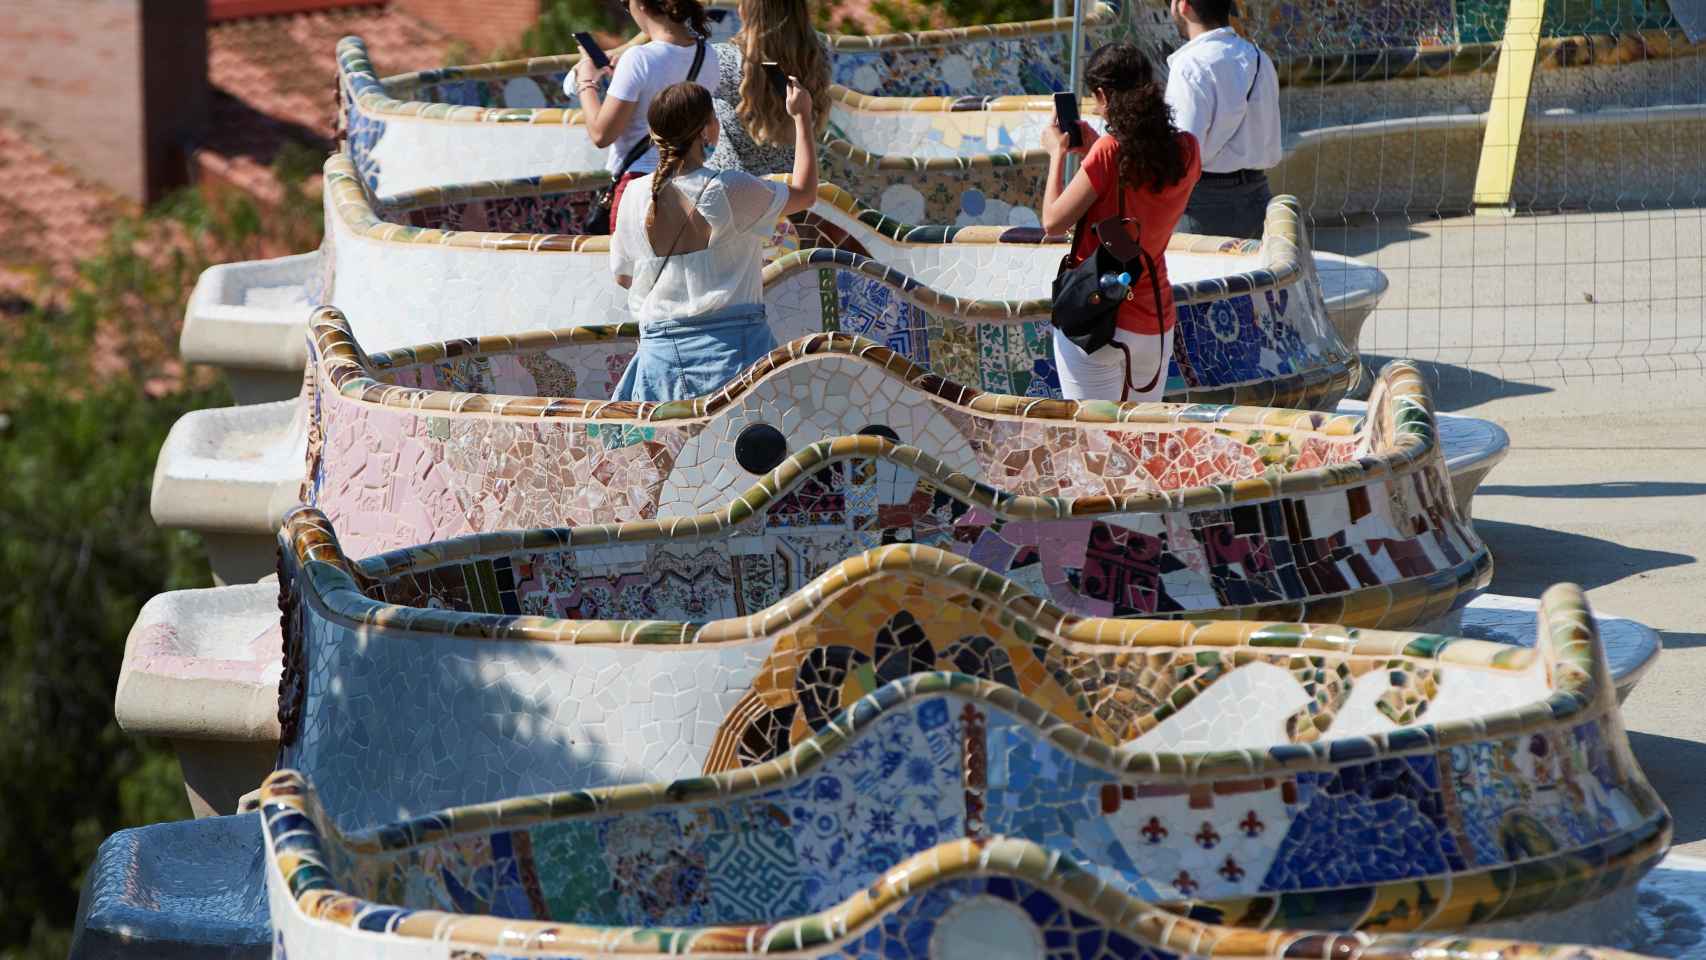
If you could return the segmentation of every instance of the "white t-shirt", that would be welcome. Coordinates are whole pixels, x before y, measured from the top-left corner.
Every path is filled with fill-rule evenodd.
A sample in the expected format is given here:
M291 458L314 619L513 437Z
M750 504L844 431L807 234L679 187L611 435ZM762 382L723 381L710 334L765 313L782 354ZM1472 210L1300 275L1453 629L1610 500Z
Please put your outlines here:
M1209 31L1186 43L1168 58L1169 73L1165 93L1177 128L1195 135L1200 145L1203 172L1230 173L1246 170L1265 170L1277 166L1283 159L1277 72L1271 59L1229 27Z
M664 88L687 79L696 51L695 45L677 46L662 40L653 40L622 53L616 63L606 97L631 102L635 105L627 126L607 150L607 170L614 174L620 169L623 159L634 144L649 136L648 111L653 97ZM715 90L719 80L718 59L708 43L705 58L695 81L709 90ZM657 158L655 149L647 151L629 170L637 175L655 170ZM575 74L571 71L564 81L565 93L574 97Z
M669 256L667 264L654 252L644 224L652 202L652 174L631 182L623 194L609 248L612 274L633 278L627 295L630 317L642 323L699 316L733 306L762 303L763 247L773 232L789 193L787 185L731 170L712 171L702 167L672 179L671 185L696 201L696 209L711 228L706 249Z

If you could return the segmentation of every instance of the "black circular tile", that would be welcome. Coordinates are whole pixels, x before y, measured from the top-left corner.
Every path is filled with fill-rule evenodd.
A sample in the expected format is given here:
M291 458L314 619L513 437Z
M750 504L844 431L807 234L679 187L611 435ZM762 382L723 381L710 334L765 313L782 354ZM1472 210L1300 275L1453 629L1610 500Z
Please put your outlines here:
M748 426L738 435L735 448L736 461L747 471L754 474L764 474L776 468L787 457L787 446L783 434L776 428L768 424L760 423Z

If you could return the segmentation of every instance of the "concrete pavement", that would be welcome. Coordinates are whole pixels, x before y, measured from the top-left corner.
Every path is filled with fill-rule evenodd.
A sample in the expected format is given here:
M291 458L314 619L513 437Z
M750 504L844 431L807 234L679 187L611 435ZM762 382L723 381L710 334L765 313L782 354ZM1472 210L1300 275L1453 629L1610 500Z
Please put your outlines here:
M1371 222L1316 229L1316 246L1361 257L1387 270L1393 289L1365 328L1361 347L1376 369L1385 357L1409 356L1431 372L1440 409L1494 420L1510 433L1513 450L1475 497L1476 526L1494 552L1496 593L1534 598L1555 581L1579 582L1597 608L1637 619L1661 631L1666 650L1623 708L1635 753L1675 816L1677 850L1706 856L1706 565L1706 372L1706 210Z

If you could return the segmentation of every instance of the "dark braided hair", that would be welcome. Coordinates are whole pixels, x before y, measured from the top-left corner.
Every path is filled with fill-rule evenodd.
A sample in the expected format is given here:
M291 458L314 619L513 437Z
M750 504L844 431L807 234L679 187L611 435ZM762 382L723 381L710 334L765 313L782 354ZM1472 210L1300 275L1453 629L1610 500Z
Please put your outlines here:
M1119 175L1122 183L1135 189L1163 190L1177 184L1186 174L1186 159L1172 115L1149 59L1134 44L1122 42L1103 45L1092 54L1085 68L1086 86L1103 92L1107 99L1106 117L1108 129L1119 145Z
M666 18L689 27L701 37L709 37L710 31L706 11L700 0L639 0L640 4L652 15Z
M693 81L682 81L666 87L655 96L648 109L647 118L651 139L658 152L658 161L651 183L653 202L645 217L648 229L654 225L658 198L674 176L680 173L687 154L699 139L714 116L711 94L706 88Z

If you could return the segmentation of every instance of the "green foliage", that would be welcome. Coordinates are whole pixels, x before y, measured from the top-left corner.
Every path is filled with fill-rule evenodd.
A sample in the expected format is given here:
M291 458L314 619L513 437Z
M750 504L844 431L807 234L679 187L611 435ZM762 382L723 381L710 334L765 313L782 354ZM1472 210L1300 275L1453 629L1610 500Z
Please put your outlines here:
M116 221L106 242L40 305L14 300L0 307L0 416L0 670L0 858L6 879L0 886L0 960L65 957L83 875L102 839L117 829L190 815L176 759L164 745L126 735L117 725L111 709L126 636L142 604L161 591L211 585L198 538L155 528L148 507L155 459L170 427L189 410L231 402L224 386L180 374L174 354L184 305L200 272L214 263L313 248L320 231L319 204L302 190L306 174L320 169L319 153L305 148L283 150L274 166L284 188L281 202L265 207L242 193L176 195L141 217Z
M8 422L0 446L0 577L0 716L0 856L11 878L0 912L0 944L35 947L27 955L64 955L64 936L75 910L80 879L101 840L114 829L189 815L175 761L161 746L125 735L112 718L112 701L126 634L142 603L162 590L208 585L208 573L195 537L158 531L149 517L149 492L155 454L172 424L183 412L224 400L219 390L184 391L153 399L126 373L88 380L82 359L67 353L89 343L75 317L40 314L23 320L23 355L31 369L9 382L4 409ZM68 320L67 336L46 335L49 329ZM61 388L72 382L85 388L78 393Z
M1053 16L1053 0L940 0L940 6L952 23L959 26L1039 19ZM1070 2L1066 8L1070 12Z
M576 52L579 48L573 34L578 31L605 33L619 32L628 23L622 10L606 0L546 0L536 23L521 37L519 57L551 56Z

